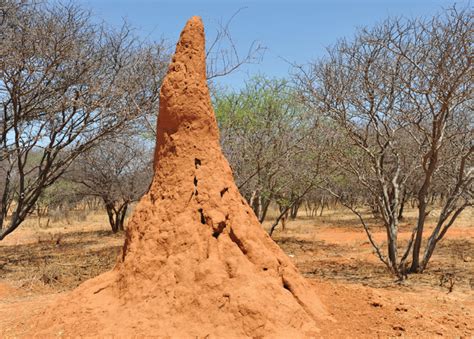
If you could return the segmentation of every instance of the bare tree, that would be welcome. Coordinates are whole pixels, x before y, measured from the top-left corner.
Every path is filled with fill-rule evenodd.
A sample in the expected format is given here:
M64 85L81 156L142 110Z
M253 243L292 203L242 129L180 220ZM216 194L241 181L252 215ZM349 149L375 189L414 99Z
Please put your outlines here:
M300 68L297 78L308 103L319 111L325 113L336 123L342 134L334 148L334 156L338 166L357 179L358 187L371 195L375 200L387 231L387 257L375 242L364 218L354 203L350 203L334 182L326 187L358 216L379 258L401 279L409 272L422 272L426 267L436 246L462 211L473 203L472 181L474 177L472 160L473 146L472 93L471 66L473 24L471 11L453 8L428 20L412 20L390 19L370 30L362 29L353 41L342 40L329 50L329 56L308 68ZM418 219L406 248L399 255L398 229L403 202L407 194L415 195L418 206ZM445 198L435 226L428 237L424 253L420 258L430 194L441 180ZM412 262L407 265L412 250Z
M114 233L123 230L125 218L130 203L138 200L147 190L152 178L152 144L135 137L123 134L106 140L104 140L101 144L82 154L75 160L71 172L66 175L68 179L82 185L78 190L81 196L94 196L102 199L108 216L111 228Z
M26 1L5 1L0 4L2 41L0 47L0 172L2 176L0 191L0 240L16 229L32 209L44 189L54 183L64 172L76 157L98 142L102 137L114 132L132 119L155 108L158 97L162 71L166 64L167 57L158 45L144 45L135 39L126 25L116 32L91 22L88 12L72 4L38 4ZM7 218L9 210L14 212Z
M259 63L262 59L266 49L262 44L257 41L252 42L245 53L241 53L234 42L230 27L233 21L244 8L239 8L225 23L221 22L218 23L218 27L215 33L215 38L207 44L208 46L206 51L207 69L207 76L208 80L212 80L216 78L225 76L230 74L237 70L246 64Z

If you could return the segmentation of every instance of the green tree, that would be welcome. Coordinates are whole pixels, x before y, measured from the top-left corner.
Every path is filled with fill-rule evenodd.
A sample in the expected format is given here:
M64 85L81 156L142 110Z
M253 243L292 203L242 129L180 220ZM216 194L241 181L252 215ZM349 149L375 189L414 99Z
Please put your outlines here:
M297 206L314 185L317 178L321 150L318 141L318 120L308 114L300 102L296 92L285 79L270 79L263 76L257 76L249 80L241 91L216 94L214 104L221 133L223 149L232 166L237 184L261 222L265 219L269 207L272 202L278 203L282 214L277 221L293 207Z

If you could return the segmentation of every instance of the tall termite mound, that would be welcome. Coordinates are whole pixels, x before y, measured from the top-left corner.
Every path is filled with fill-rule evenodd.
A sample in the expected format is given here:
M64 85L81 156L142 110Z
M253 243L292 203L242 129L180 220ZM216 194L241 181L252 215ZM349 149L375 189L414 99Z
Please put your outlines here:
M239 192L234 182L231 170L221 151L217 125L210 99L206 78L204 29L200 18L192 17L182 32L161 91L155 157L154 161L155 175L149 191L138 204L129 222L123 252L114 270L87 282L60 301L46 322L46 326L65 334L154 334L166 336L277 336L290 337L316 335L318 322L326 318L326 313L316 294L283 252L264 231L250 208ZM84 321L88 326L79 326Z

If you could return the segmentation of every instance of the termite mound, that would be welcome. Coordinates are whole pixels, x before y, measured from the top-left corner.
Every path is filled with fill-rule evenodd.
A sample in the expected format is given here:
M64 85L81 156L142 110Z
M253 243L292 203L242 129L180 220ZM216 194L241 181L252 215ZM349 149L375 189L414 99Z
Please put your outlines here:
M210 98L206 75L204 28L200 17L193 17L187 23L182 33L161 89L154 167L155 174L148 193L141 199L129 221L123 250L113 270L86 282L72 292L62 297L54 307L37 322L33 332L37 334L92 335L152 335L186 337L239 337L280 336L285 338L318 335L318 322L327 320L327 314L316 293L283 252L266 233L234 183L232 172L220 148L218 129Z

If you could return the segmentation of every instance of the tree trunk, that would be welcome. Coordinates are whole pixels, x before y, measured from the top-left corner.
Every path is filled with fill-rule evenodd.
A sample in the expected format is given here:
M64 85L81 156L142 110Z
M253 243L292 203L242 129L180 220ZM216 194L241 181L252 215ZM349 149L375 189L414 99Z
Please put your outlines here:
M404 219L403 215L405 203L405 199L404 198L401 202L399 211L398 216L399 221L403 220Z
M106 201L105 205L110 225L113 233L117 233L118 231L115 214L116 216L115 209L113 203L107 202Z
M284 218L286 219L288 212L291 206L289 206L282 209L280 209L280 214L276 219L272 225L269 232L270 237L272 236L277 226L282 218Z
M434 173L437 167L439 150L438 145L439 140L442 138L442 129L443 123L441 120L437 121L433 121L433 130L434 134L430 151L423 157L424 181L418 193L418 208L419 210L416 236L413 249L413 257L412 264L410 268L410 272L415 273L420 272L420 253L423 234L423 230L426 216L427 215L426 211L428 202L428 195Z
M321 217L323 214L324 207L325 201L324 203L324 198L321 198L320 202L321 208L319 215Z
M415 241L413 246L412 259L412 263L410 269L410 273L415 273L419 272L420 266L420 253L422 241L424 225L426 216L426 210L427 204L423 197L419 198L417 229L415 237Z
M118 227L117 225L119 231L124 231L124 223L126 214L128 207L128 203L124 203L122 206L118 216L117 217L118 223Z
M124 230L124 223L126 214L128 207L129 202L124 202L118 209L116 208L114 203L112 202L106 201L105 204L106 209L110 225L113 233L116 233Z
M396 225L390 225L387 227L388 251L389 259L392 270L395 275L399 276L398 261L397 234Z
M293 204L291 208L290 215L291 220L295 220L297 216L301 203L299 200Z
M260 223L263 223L266 217L266 215L268 211L271 201L271 199L265 199L263 203L261 203L261 207L260 211L259 220Z

